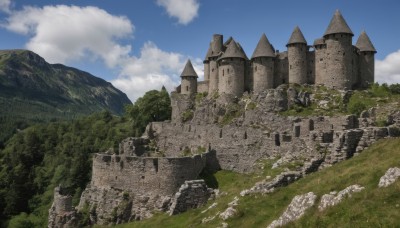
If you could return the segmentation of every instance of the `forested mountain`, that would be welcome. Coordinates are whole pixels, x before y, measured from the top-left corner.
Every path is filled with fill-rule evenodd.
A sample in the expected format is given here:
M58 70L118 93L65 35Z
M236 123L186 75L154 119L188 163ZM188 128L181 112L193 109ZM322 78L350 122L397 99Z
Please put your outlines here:
M0 134L0 147L4 140L8 137L18 128L20 129L26 127L28 123L46 122L67 119L72 119L84 115L104 110L108 110L114 114L122 115L125 104L132 104L126 95L114 87L109 82L77 69L58 64L49 64L40 56L30 51L24 50L1 50L0 55L0 127L2 131Z

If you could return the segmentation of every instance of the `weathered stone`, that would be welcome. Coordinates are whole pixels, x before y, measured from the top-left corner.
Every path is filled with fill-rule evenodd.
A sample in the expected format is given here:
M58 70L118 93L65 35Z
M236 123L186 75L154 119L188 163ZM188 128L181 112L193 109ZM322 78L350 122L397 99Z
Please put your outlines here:
M323 195L321 199L320 203L318 207L319 211L321 211L327 208L328 207L334 206L341 202L342 201L347 197L351 197L353 193L359 192L363 190L365 188L359 185L351 185L343 190L337 193L338 192L332 192L328 194Z
M310 192L303 195L301 195L295 196L285 211L278 219L273 221L267 228L271 228L283 226L288 223L294 221L298 219L304 214L307 209L313 206L317 197L313 192Z
M54 198L52 206L49 210L48 225L49 228L73 228L77 226L78 220L77 214L76 210L72 206L72 196L65 193L63 189L59 186L54 189Z
M389 168L386 172L380 179L378 186L381 187L386 187L394 183L400 176L400 168L396 167L392 167L394 168Z

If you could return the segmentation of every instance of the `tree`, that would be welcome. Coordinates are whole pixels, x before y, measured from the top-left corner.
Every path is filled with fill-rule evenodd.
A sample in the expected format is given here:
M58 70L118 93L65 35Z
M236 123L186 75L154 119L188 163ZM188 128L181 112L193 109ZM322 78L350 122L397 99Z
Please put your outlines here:
M144 131L148 123L156 121L162 121L170 119L172 110L170 98L168 93L164 86L160 91L154 90L148 91L144 96L140 98L132 105L126 106L126 112L131 119L133 123L133 128L137 129L136 136L140 136Z

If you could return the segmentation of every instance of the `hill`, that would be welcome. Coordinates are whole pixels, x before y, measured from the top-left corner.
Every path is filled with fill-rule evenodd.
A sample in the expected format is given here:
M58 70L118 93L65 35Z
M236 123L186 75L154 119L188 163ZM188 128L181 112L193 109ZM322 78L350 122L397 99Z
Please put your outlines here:
M385 139L373 145L358 156L325 169L319 172L313 173L286 187L278 188L275 192L268 194L257 194L240 197L240 191L251 186L261 178L268 176L275 177L284 168L271 169L271 162L267 163L263 170L253 174L240 174L228 171L220 171L208 178L210 187L217 184L220 191L224 193L214 201L210 201L206 206L173 216L165 214L157 214L151 219L118 226L116 227L157 227L161 225L165 227L220 227L223 221L231 227L265 227L280 216L290 203L294 196L309 192L313 192L317 195L316 204L307 211L301 219L287 226L292 227L394 227L399 225L400 215L398 209L400 180L386 188L378 188L379 179L389 167L400 166L398 150L400 143L400 139ZM334 191L340 191L353 184L358 184L366 188L359 193L354 193L351 198L347 198L342 202L321 212L318 211L318 204L322 195ZM227 204L233 200L235 196L239 197L236 215L232 218L224 221L217 215L222 212L229 206ZM204 218L216 217L207 223L201 223ZM214 203L218 203L215 207L202 213L206 209Z
M124 106L131 103L127 96L109 83L86 72L59 64L49 64L41 57L33 52L25 50L0 50L0 107L0 121L3 131L0 135L0 142L4 142L4 140L16 128L23 128L30 123L45 122L63 119L72 119L78 116L85 115L104 110L108 110L114 114L119 115L123 113Z

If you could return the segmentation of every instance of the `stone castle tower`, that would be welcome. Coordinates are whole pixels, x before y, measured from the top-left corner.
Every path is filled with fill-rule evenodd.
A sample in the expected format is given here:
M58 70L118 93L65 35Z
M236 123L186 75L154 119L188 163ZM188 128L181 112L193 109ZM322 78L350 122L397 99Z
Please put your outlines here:
M263 33L250 59L248 59L240 44L231 37L223 43L223 35L214 34L204 61L204 81L197 82L197 75L193 68L189 60L182 73L182 82L180 89L182 94L191 94L207 92L210 96L216 92L239 97L246 91L257 93L288 83L324 85L328 87L343 90L366 88L374 82L374 56L376 51L365 30L360 34L355 47L352 43L353 33L338 9L330 22L322 38L316 39L312 45L308 45L306 40L298 25L293 31L286 46L288 50L283 52L276 51Z

